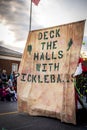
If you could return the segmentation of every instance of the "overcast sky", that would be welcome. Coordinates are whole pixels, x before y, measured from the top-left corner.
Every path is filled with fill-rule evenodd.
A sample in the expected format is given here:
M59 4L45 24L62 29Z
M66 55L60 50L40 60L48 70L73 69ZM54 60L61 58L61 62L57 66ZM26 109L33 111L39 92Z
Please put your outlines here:
M36 6L32 3L32 19L31 30L41 29L44 28L49 27L56 26L67 23L78 21L86 19L86 21L84 33L84 39L86 39L87 41L87 0L40 0L39 4L40 5ZM23 50L25 46L29 30L30 18L30 0L0 0L0 44L2 44L6 46L9 45L9 46L18 47Z

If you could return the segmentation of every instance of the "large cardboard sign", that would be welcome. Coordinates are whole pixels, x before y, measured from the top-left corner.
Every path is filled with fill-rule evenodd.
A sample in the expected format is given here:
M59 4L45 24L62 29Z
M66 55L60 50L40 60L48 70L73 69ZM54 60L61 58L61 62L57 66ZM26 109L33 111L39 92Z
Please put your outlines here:
M44 29L40 30L32 31L29 34L25 48L20 66L19 71L20 76L18 78L18 108L19 112L26 112L30 114L31 115L36 115L54 117L60 119L61 121L75 124L76 123L75 102L75 96L74 81L73 74L74 74L77 67L78 61L80 55L80 51L82 43L83 38L84 26L85 21L80 21L78 22L72 23Z

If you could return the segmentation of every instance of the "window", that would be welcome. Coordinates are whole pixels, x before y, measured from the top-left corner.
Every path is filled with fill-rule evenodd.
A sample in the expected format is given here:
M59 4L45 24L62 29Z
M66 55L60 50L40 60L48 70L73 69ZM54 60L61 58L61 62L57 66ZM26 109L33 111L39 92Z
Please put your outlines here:
M16 63L12 63L12 72L15 71L17 72L18 70L18 64Z

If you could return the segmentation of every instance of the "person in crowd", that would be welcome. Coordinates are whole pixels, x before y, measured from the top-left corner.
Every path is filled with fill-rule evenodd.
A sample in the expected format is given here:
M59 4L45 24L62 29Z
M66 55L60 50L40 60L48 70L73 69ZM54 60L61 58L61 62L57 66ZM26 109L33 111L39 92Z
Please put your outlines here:
M1 97L1 101L5 101L6 99L6 95L8 94L6 90L6 85L2 84L2 90Z
M0 77L0 88L2 88L2 81Z
M13 85L12 80L10 78L7 83L8 83L8 87L12 87Z
M17 99L16 94L16 90L15 92L14 87L10 87L8 86L6 90L6 92L9 94L6 95L6 99L10 101L16 101Z
M10 78L13 84L13 86L16 86L17 84L17 80L16 75L14 70L10 75Z
M1 78L1 67L0 69L0 80Z
M5 84L7 82L8 78L6 71L7 70L3 70L1 74L1 79L3 84Z
M2 81L0 77L0 100L2 97L2 92L3 90Z

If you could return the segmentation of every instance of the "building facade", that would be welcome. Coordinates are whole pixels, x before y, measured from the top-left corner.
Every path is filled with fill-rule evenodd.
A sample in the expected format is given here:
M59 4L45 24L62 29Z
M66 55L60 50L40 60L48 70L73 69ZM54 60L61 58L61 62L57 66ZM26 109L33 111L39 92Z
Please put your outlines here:
M22 56L22 53L9 49L4 47L0 46L0 70L1 72L4 68L9 76L12 71L16 71L17 72L18 71Z

